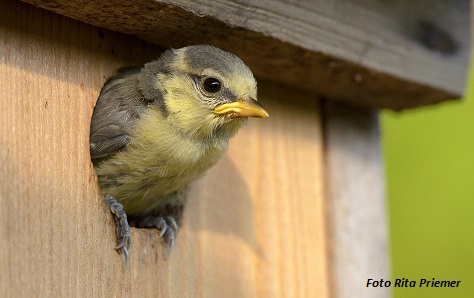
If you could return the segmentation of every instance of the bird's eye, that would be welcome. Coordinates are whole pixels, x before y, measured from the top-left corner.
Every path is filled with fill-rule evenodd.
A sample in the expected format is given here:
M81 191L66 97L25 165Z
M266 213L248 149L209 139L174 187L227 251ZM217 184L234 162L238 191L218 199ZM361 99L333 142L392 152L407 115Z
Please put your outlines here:
M212 93L216 93L220 91L221 89L221 83L218 79L214 78L206 78L203 82L202 84L203 88L206 92Z

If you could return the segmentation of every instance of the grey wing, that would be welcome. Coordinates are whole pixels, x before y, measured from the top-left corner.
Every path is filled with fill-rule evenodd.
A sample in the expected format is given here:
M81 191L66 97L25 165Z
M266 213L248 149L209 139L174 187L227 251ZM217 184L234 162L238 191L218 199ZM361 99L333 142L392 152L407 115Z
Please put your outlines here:
M147 102L143 100L138 84L140 68L131 68L126 70L122 70L118 75L111 78L104 84L95 107L92 118L90 136L90 152L92 158L100 158L119 151L125 147L130 141L129 130L132 125L146 108Z

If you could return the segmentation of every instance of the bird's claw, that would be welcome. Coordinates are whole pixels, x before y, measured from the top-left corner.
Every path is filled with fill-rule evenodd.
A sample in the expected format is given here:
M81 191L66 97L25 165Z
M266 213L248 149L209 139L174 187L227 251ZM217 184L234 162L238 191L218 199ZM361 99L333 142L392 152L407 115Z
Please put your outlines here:
M131 219L135 226L142 228L157 228L159 231L159 237L164 239L169 246L168 252L171 252L175 242L175 239L179 229L175 219L171 216L165 216L167 217L159 216L160 217L152 216L145 216L147 217L133 218Z
M130 228L127 217L122 205L117 200L117 199L110 195L107 195L105 199L111 211L114 215L115 223L116 221L117 246L115 247L121 256L124 256L126 267L128 264L129 256L129 252L131 244Z
M116 223L117 245L115 248L119 253L120 255L124 257L126 266L128 266L129 256L129 252L131 244L130 226L129 221L121 203L114 197L108 194L105 198L106 202L114 216L114 219ZM171 216L162 217L150 216L139 218L131 218L132 225L134 222L136 226L142 228L157 228L160 232L159 237L164 239L169 246L168 253L171 252L175 242L175 239L179 229L176 220Z
M165 225L163 229L161 230L160 237L164 237L166 243L168 243L169 247L169 251L170 253L174 245L176 234L177 236L178 230L178 226L174 218L170 216L164 218L166 224Z

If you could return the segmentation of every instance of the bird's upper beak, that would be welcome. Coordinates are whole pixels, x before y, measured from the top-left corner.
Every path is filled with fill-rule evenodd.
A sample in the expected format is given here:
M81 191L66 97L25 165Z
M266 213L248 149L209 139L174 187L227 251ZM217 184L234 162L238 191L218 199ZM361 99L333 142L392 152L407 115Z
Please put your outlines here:
M214 109L214 113L220 115L229 114L233 114L239 117L251 117L264 118L269 117L269 115L262 105L256 100L252 98L246 99L240 99L234 102L222 104L218 106Z

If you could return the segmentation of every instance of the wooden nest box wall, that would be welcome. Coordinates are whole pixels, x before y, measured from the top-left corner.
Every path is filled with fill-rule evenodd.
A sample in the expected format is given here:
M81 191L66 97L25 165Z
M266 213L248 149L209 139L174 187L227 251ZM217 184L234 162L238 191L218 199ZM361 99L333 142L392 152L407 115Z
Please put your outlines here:
M383 108L401 110L461 97L463 92L470 52L470 6L468 1L330 1L323 3L284 1L223 0L214 2L170 0L98 1L82 0L24 1L5 0L0 5L0 199L0 266L2 270L0 293L2 297L56 296L105 297L380 297L390 295L387 291L369 291L364 287L367 277L389 278L383 178L377 110ZM212 44L240 56L253 71L259 83L259 98L271 115L269 119L249 122L231 142L229 151L203 178L193 184L182 227L172 254L164 259L162 242L154 230L133 229L130 266L125 269L115 249L115 226L100 194L89 153L89 127L94 105L103 84L120 67L142 64L157 58L165 48L193 44Z

